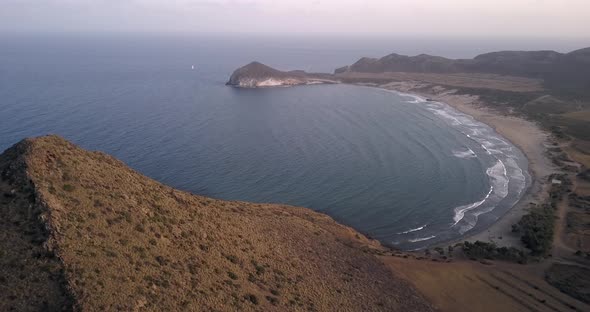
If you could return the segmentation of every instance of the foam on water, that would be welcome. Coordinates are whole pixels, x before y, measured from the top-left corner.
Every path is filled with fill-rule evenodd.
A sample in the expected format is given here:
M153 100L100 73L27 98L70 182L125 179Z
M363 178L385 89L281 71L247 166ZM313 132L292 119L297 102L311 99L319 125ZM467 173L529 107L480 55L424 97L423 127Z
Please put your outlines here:
M425 225L415 228L410 229L402 232L396 233L399 234L406 234L422 230L428 225L426 223Z
M457 207L454 208L455 215L453 217L453 222L454 220L453 226L457 225L464 217L466 212L467 212L476 208L480 206L489 198L492 193L494 189L492 185L489 191L486 195L481 201L475 202L470 204Z
M486 170L490 184L490 190L481 200L454 208L452 227L457 227L458 231L462 234L474 228L480 215L490 212L512 192L516 194L512 200L511 206L515 204L526 187L526 178L523 171L519 166L517 160L522 156L516 153L514 146L500 136L490 127L477 121L471 116L461 113L445 104L437 102L430 102L426 105L430 111L447 121L470 139L479 144L486 153L495 159L495 163Z
M444 103L430 101L415 95L398 93L403 96L410 98L405 102L413 104L425 104L427 109L435 115L446 122L481 147L481 151L490 156L493 161L486 170L490 186L489 191L476 201L455 207L453 211L452 220L449 224L449 230L464 234L476 227L480 215L494 211L500 204L511 207L519 200L527 185L527 175L519 163L524 157L512 144L498 135L493 129L469 116L458 111ZM452 151L453 156L465 159L478 158L477 152L467 146L463 149ZM427 237L407 239L408 242L414 243L433 239L437 235L432 235ZM408 234L413 231L406 231L397 234Z
M430 240L436 237L435 235L431 235L431 236L424 237L412 239L409 239L408 241L413 243L425 241Z
M456 150L452 151L453 155L458 158L468 159L469 158L476 158L477 156L477 155L474 151L467 147L466 150Z

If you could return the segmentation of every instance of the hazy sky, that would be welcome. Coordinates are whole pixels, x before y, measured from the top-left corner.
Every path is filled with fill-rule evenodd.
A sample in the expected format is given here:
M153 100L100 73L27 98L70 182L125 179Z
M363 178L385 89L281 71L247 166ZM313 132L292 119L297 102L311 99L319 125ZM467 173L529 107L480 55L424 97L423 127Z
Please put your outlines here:
M61 32L111 31L124 32L199 32L203 33L220 32L251 33L318 33L412 35L457 36L517 36L590 38L590 0L340 0L152 0L0 0L0 32L34 32L38 31Z

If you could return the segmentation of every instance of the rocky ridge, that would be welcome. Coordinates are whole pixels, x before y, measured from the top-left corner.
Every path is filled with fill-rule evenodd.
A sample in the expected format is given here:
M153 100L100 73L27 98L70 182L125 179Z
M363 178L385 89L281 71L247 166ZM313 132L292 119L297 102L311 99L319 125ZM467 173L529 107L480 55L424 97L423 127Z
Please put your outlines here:
M0 155L1 189L3 193L0 203L0 233L2 249L0 260L0 278L3 286L0 295L0 311L70 310L85 311L123 310L128 311L180 310L251 311L431 311L433 307L404 280L388 269L374 254L383 249L379 244L321 214L308 209L279 205L224 201L199 196L173 189L137 173L118 160L104 153L86 151L56 135L21 141Z

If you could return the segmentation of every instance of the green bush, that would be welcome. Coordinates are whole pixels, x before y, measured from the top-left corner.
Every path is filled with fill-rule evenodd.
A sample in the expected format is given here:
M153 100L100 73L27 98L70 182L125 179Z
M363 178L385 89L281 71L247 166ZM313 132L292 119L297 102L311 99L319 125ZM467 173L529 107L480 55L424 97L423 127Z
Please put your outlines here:
M523 264L528 261L528 257L526 253L522 250L512 247L498 247L494 244L480 241L477 241L473 243L466 241L463 245L463 251L470 259L475 260L487 259L490 260L501 260L515 262Z
M565 174L554 174L549 176L548 180L552 181L554 178L562 182L559 184L552 184L549 194L549 202L539 206L534 206L528 214L524 215L518 223L513 226L513 231L521 234L521 240L530 251L533 256L544 256L548 254L552 245L554 232L555 214L558 203L564 198L564 194L570 191L569 188L571 182Z
M513 230L521 234L521 239L525 246L530 249L533 255L544 255L548 253L551 248L553 237L553 230L555 218L553 209L549 205L544 205L542 208L533 210L528 214L522 217L520 221L513 227Z

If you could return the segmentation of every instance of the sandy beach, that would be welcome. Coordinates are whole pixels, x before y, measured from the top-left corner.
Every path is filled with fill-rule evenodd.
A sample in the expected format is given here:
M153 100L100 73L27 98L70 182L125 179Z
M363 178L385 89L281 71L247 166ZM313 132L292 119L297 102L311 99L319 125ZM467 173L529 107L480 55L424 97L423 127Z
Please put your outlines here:
M550 137L548 133L542 130L533 122L517 117L508 115L494 110L479 101L478 97L462 94L455 94L451 91L441 87L432 87L429 93L423 92L424 84L417 82L394 82L378 87L390 90L411 93L437 101L445 103L460 111L473 117L477 120L490 126L520 149L528 159L529 165L528 171L531 177L531 185L518 203L488 228L478 233L459 239L461 240L494 242L499 246L521 246L520 237L512 232L512 225L518 222L526 212L531 203L542 202L548 195L548 189L547 176L558 171L548 158L546 152Z

